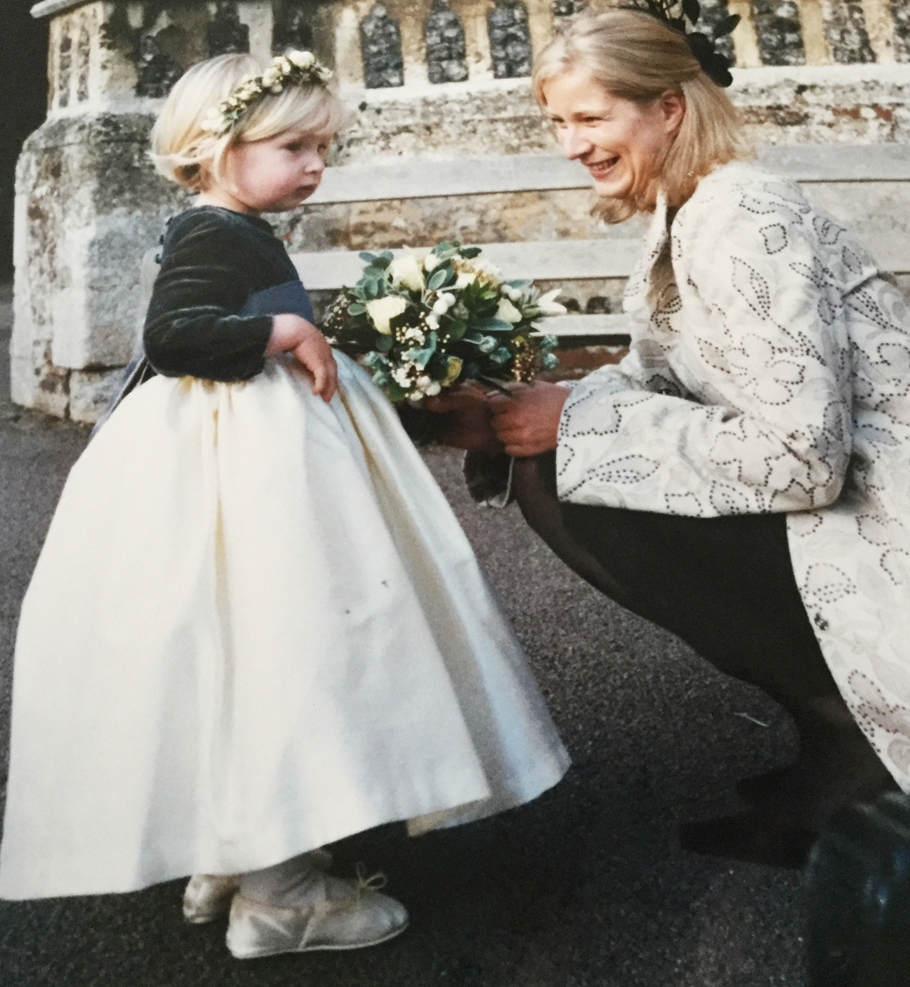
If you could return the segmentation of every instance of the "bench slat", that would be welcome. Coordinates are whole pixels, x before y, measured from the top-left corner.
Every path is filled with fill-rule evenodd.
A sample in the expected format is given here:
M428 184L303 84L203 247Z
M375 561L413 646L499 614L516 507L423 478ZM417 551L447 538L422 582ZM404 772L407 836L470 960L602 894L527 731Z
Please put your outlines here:
M616 278L626 278L641 248L640 239L606 239L589 239L483 244L484 254L501 269L507 279L528 278L534 280L564 280ZM357 252L347 251L292 253L291 258L308 290L336 290L345 285L351 285L359 279L365 264ZM393 255L400 256L408 251L401 249L392 251Z
M589 174L580 163L567 160L560 154L527 154L435 158L427 156L373 162L369 165L346 165L327 169L319 189L308 201L312 203L334 203L545 190L588 188L592 184ZM804 182L835 181L910 181L910 145L883 144L866 146L834 145L773 146L762 149L758 156L760 162L771 170L793 180Z
M527 278L538 281L563 281L628 277L641 249L641 241L637 239L605 238L482 244L484 253L501 269L506 278ZM364 266L358 252L348 251L294 253L291 258L308 290L337 290L358 280ZM876 258L885 270L898 274L910 273L910 239L893 235L875 243ZM400 256L406 250L392 250L393 255Z

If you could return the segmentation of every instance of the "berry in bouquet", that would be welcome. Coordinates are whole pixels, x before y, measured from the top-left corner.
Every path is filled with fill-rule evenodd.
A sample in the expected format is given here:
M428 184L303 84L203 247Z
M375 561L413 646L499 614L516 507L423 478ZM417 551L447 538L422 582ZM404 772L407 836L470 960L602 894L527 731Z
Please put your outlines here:
M420 402L424 397L437 395L444 387L471 380L502 389L511 381L532 381L540 370L556 368L558 361L553 353L556 337L539 334L533 324L543 317L564 313L566 309L554 300L558 290L543 294L528 280L505 280L478 247L465 247L455 243L440 243L422 258L410 252L394 258L391 251L360 254L367 265L356 285L344 288L330 307L322 328L333 345L359 359L373 374L373 381L394 401Z

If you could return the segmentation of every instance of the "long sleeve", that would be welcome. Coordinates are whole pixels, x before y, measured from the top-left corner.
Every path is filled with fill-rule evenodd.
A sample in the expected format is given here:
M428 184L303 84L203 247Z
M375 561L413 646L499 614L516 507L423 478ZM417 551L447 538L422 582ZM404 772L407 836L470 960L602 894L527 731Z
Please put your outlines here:
M677 293L649 321L625 362L590 376L572 391L561 418L557 460L559 497L569 501L698 516L813 509L833 502L841 491L851 454L851 363L843 308L846 295L876 271L844 231L812 210L795 187L749 171L751 180L707 182L710 190L681 209L673 225L672 262Z
M247 379L260 371L272 329L272 316L238 316L249 295L297 276L282 244L270 234L266 224L209 207L189 211L176 219L166 235L161 267L154 288L144 329L144 347L150 363L157 372L169 376L189 375L213 380L228 381Z

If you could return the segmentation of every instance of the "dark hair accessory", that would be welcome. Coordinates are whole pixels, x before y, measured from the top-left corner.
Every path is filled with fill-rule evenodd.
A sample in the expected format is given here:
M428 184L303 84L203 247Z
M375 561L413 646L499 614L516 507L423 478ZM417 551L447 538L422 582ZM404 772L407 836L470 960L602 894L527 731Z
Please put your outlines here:
M731 61L716 50L716 44L719 39L730 34L741 20L739 14L727 15L715 26L710 36L702 32L687 29L687 20L693 29L702 14L699 0L639 0L629 7L649 14L684 36L692 53L708 76L716 85L726 88L734 81L730 72ZM680 7L680 12L674 15L672 10Z

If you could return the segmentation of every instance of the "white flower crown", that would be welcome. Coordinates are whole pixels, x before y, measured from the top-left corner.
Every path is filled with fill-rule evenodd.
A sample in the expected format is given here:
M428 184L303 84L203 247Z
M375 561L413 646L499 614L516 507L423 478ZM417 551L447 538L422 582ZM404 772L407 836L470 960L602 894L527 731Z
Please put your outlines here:
M279 94L288 86L301 86L311 84L325 86L333 76L332 71L318 61L312 53L307 51L290 51L283 55L275 57L270 65L261 75L244 77L230 94L209 110L201 124L202 129L220 138L228 133L246 111L266 95Z

